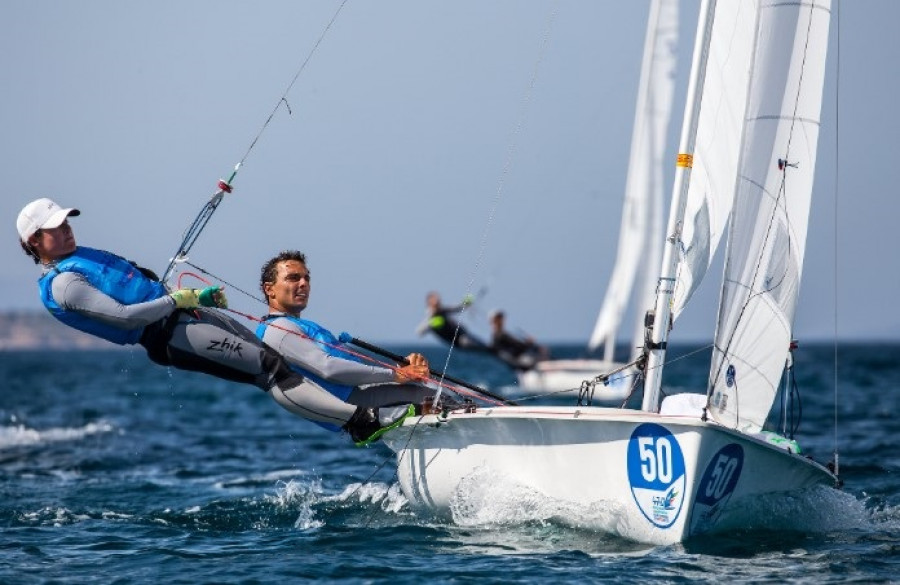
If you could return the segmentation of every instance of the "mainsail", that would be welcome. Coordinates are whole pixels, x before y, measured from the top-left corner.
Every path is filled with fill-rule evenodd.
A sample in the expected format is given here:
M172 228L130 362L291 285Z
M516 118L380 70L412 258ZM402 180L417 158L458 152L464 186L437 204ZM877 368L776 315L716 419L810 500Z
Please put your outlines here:
M749 97L739 180L734 200L723 289L710 377L710 413L721 423L749 432L761 430L774 401L791 342L792 323L799 290L815 167L830 18L830 0L818 0L812 3L766 2L760 9L759 34L766 39L759 43Z
M641 323L643 319L642 310L652 306L652 289L646 284L655 280L660 260L661 248L656 239L662 232L663 159L673 96L678 28L678 8L676 0L657 0L652 3L647 28L638 94L616 261L601 309L588 344L590 351L604 344L604 360L612 361L617 332L630 299L635 298ZM644 267L647 277L637 278L639 267Z

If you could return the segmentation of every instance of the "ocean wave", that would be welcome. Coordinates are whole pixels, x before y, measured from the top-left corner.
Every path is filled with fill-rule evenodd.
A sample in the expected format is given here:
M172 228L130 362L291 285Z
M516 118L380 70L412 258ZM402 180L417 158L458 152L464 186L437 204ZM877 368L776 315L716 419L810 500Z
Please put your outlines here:
M23 446L35 445L65 441L76 441L94 435L113 432L117 430L115 426L108 422L100 421L86 424L80 427L63 427L40 430L28 427L23 424L8 426L0 426L0 449Z

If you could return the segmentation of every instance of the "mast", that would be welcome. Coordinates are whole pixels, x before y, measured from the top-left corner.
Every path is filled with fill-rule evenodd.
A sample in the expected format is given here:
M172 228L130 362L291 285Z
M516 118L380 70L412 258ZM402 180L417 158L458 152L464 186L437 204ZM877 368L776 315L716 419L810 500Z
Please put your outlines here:
M685 110L685 114L679 146L670 212L663 251L663 259L657 286L653 325L649 341L644 345L647 356L646 375L642 411L658 412L661 383L662 366L665 360L675 280L681 242L681 235L694 152L701 101L714 19L716 0L703 0L701 4L697 36L694 49Z

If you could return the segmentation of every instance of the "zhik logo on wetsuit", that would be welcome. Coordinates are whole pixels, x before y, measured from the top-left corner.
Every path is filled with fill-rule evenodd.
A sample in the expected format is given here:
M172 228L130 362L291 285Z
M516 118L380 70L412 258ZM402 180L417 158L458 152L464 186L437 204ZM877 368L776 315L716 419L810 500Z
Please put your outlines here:
M206 348L208 352L211 351L226 354L236 353L238 356L243 357L242 354L243 344L239 341L233 341L226 337L226 338L220 341L211 341L210 345Z

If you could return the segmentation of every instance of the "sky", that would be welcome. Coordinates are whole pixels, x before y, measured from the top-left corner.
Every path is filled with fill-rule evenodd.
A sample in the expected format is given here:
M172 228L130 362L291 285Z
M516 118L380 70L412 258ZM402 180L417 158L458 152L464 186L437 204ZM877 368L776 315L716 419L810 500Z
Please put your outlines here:
M0 158L3 162L0 215L7 218L6 245L0 248L0 310L41 310L35 283L40 271L19 249L13 222L22 206L37 197L49 197L83 212L71 221L79 244L110 250L162 273L193 218L259 135L233 185L191 253L191 261L224 282L232 307L259 316L264 305L241 291L257 295L261 263L284 248L305 251L313 278L312 299L304 317L379 343L416 341L427 291L438 290L447 303L480 293L462 322L484 336L490 309L505 308L509 327L548 342L586 342L605 292L615 257L648 2L499 0L348 0L303 69L302 65L341 4L341 0L241 2L230 0L140 2L36 0L0 1ZM898 161L900 61L894 38L900 3L890 0L835 2L807 256L795 329L798 339L899 339L900 317L892 309L900 287ZM712 338L721 267L715 268L684 313L670 339L701 342ZM679 65L669 149L675 159L699 1L681 2ZM184 285L202 285L187 276Z

